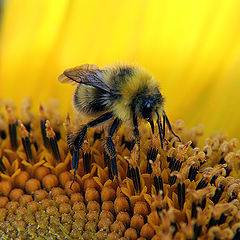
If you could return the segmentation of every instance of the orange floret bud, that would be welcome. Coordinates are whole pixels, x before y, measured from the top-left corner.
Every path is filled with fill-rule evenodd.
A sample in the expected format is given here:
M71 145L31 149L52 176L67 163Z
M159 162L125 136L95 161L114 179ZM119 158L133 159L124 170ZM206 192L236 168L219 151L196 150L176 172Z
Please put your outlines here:
M50 174L46 175L42 180L42 183L45 188L49 191L54 187L58 185L58 180L57 176L52 174Z

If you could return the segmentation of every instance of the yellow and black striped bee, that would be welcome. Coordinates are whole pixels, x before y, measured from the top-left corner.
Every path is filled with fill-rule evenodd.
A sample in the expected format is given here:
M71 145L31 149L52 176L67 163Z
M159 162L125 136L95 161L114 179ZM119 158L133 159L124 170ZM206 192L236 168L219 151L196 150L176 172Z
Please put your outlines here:
M75 91L73 103L75 108L78 112L82 112L90 116L96 116L95 120L91 121L82 128L73 142L72 159L72 166L75 173L78 167L79 155L79 150L82 146L88 128L93 127L113 118L113 120L106 142L106 150L111 159L112 171L118 182L118 174L116 160L116 152L112 138L121 123L127 122L131 121L134 128L133 133L139 146L140 146L140 139L138 125L138 119L144 119L150 123L153 134L154 132L154 121L156 121L158 127L161 144L163 148L163 140L165 137L165 126L167 125L172 134L177 137L173 131L170 123L164 110L164 99L159 90L159 85L152 75L142 68L136 66L118 65L99 69L95 64L86 64L73 68L67 69L59 77L59 81L63 83L67 82L72 84L76 83L77 87Z

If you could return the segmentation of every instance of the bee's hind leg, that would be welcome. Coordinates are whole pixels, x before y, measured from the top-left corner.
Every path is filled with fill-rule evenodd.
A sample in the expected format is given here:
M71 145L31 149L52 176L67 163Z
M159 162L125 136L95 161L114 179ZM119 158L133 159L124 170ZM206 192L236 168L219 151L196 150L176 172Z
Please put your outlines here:
M74 139L72 154L72 168L74 171L73 181L70 187L70 189L72 188L72 184L74 183L78 166L79 160L79 150L82 146L85 137L87 132L87 129L93 127L110 119L114 116L113 115L111 112L106 112L108 113L105 113L96 119L90 122L84 126L78 134L75 140Z
M109 155L111 158L111 162L112 172L113 174L116 178L118 185L120 185L118 177L117 163L116 160L116 150L114 144L112 140L112 138L117 129L118 129L120 122L119 118L115 118L115 119L110 129L109 136L107 137L106 144L106 150Z

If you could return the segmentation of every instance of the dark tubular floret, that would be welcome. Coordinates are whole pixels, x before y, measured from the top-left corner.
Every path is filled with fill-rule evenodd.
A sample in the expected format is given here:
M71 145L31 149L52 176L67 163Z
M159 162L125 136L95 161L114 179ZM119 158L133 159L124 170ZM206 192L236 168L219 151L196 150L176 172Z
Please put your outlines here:
M31 144L29 136L29 132L26 129L24 125L20 122L19 123L20 132L21 134L21 138L24 149L25 152L27 157L27 159L30 163L33 159L33 157L31 148Z
M87 140L84 140L83 147L83 156L82 154L83 162L84 170L85 174L90 173L91 167L91 153L89 149L89 144Z
M41 132L43 140L44 145L48 150L50 146L49 139L47 137L46 127L46 123L47 119L46 118L44 109L42 105L40 105L40 124Z
M46 136L48 140L49 145L49 149L50 149L54 157L57 161L58 163L61 159L60 154L57 141L55 133L51 127L50 124L50 123L47 119L46 124Z
M8 118L9 122L8 127L10 139L11 146L14 151L16 151L18 147L17 136L17 121L12 110L9 106L6 105L6 110L8 114Z
M0 172L5 173L6 172L6 168L2 160L2 157L0 157Z

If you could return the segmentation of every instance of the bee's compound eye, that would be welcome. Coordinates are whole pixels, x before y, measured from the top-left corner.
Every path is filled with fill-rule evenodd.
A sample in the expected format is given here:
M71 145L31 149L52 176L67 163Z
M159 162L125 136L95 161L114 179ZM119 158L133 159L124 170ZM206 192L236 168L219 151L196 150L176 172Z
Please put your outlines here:
M142 112L141 110L143 117L143 118L147 119L152 117L152 111L153 103L152 99L145 99L145 100L142 106Z

